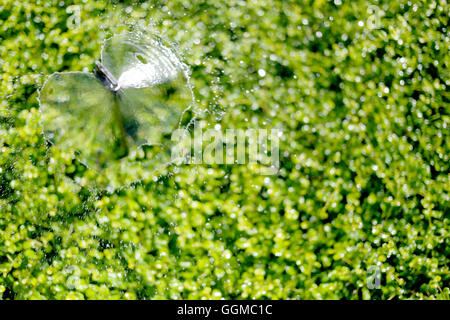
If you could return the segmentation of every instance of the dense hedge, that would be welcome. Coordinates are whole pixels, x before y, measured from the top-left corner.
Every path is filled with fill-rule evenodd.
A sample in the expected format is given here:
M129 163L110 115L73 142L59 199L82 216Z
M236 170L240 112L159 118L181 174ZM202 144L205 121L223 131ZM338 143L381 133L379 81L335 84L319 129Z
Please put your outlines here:
M184 0L128 2L38 0L34 1L3 0L0 4L0 296L4 299L219 298L326 299L449 298L449 137L449 9L446 1L324 1L214 0L198 2ZM274 176L260 176L257 166L234 165L172 167L130 187L112 192L87 187L94 177L68 155L46 145L39 122L37 91L51 72L92 69L103 39L110 34L135 27L148 28L179 44L192 71L192 80L198 105L205 110L206 125L227 128L283 128L280 173ZM382 274L380 289L368 290L368 268L378 266Z

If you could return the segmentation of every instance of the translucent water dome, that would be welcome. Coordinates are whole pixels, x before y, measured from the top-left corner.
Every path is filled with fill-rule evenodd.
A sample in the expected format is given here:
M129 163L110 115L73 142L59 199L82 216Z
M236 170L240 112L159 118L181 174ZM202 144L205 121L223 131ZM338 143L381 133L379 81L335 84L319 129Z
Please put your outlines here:
M52 74L45 83L40 92L40 106L45 136L55 147L73 154L88 167L109 175L107 179L119 175L130 175L134 166L142 170L152 170L170 162L171 133L186 124L191 116L188 111L192 105L193 97L189 82L189 69L181 60L174 49L157 37L149 37L141 33L132 32L114 36L104 41L101 53L101 61L97 66L94 73L80 72L68 72Z

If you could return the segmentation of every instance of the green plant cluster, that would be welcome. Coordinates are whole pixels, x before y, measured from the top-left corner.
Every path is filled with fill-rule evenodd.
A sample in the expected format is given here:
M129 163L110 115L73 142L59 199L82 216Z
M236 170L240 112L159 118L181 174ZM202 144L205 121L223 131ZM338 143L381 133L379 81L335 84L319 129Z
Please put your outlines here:
M449 138L449 8L446 0L408 1L318 0L314 1L280 0L138 1L0 0L0 296L4 299L333 299L404 299L449 298L450 243L449 238ZM179 45L192 72L191 79L198 105L204 110L206 126L226 128L283 128L280 149L280 171L275 175L261 176L258 165L175 165L134 185L111 192L76 183L94 178L72 157L45 143L39 121L38 91L49 74L59 71L91 70L99 56L101 41L115 32L139 27L148 28ZM378 268L381 275L380 287L369 289L370 268Z

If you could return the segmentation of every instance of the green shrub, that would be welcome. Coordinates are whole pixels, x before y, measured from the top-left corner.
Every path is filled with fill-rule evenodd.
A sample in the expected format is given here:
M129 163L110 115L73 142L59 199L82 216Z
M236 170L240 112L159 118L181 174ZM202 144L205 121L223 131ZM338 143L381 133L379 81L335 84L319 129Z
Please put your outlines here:
M64 1L38 0L31 3L15 0L0 2L0 296L4 299L157 299L161 298L312 299L449 298L449 121L449 54L448 5L446 1L320 1L221 1L195 2L180 0L146 2ZM112 192L80 186L73 182L74 175L89 180L96 179L68 155L46 145L41 133L37 92L48 74L58 71L92 70L104 37L137 26L155 31L179 44L191 69L195 94L209 127L218 124L223 128L283 128L279 175L261 176L256 165L189 165L172 167L135 185ZM381 273L380 289L368 289L369 268L377 266Z

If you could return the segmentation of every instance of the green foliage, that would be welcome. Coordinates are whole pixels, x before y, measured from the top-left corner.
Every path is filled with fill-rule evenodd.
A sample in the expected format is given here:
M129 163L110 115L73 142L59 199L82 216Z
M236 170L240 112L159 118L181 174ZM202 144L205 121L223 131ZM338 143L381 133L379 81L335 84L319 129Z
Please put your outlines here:
M195 3L183 0L130 2L36 0L31 3L15 0L0 0L0 296L4 299L158 299L162 298L313 299L449 298L449 137L449 56L448 5L445 0L368 2L364 1L212 1ZM70 156L46 145L39 122L37 92L48 74L59 71L91 70L100 50L101 40L113 33L134 27L149 28L166 38L178 42L191 69L194 91L209 126L220 124L222 128L283 128L280 172L273 176L261 176L256 165L188 165L170 168L131 187L111 192L79 186L72 181L90 181L96 178ZM380 289L367 289L368 268L378 266L382 275Z

